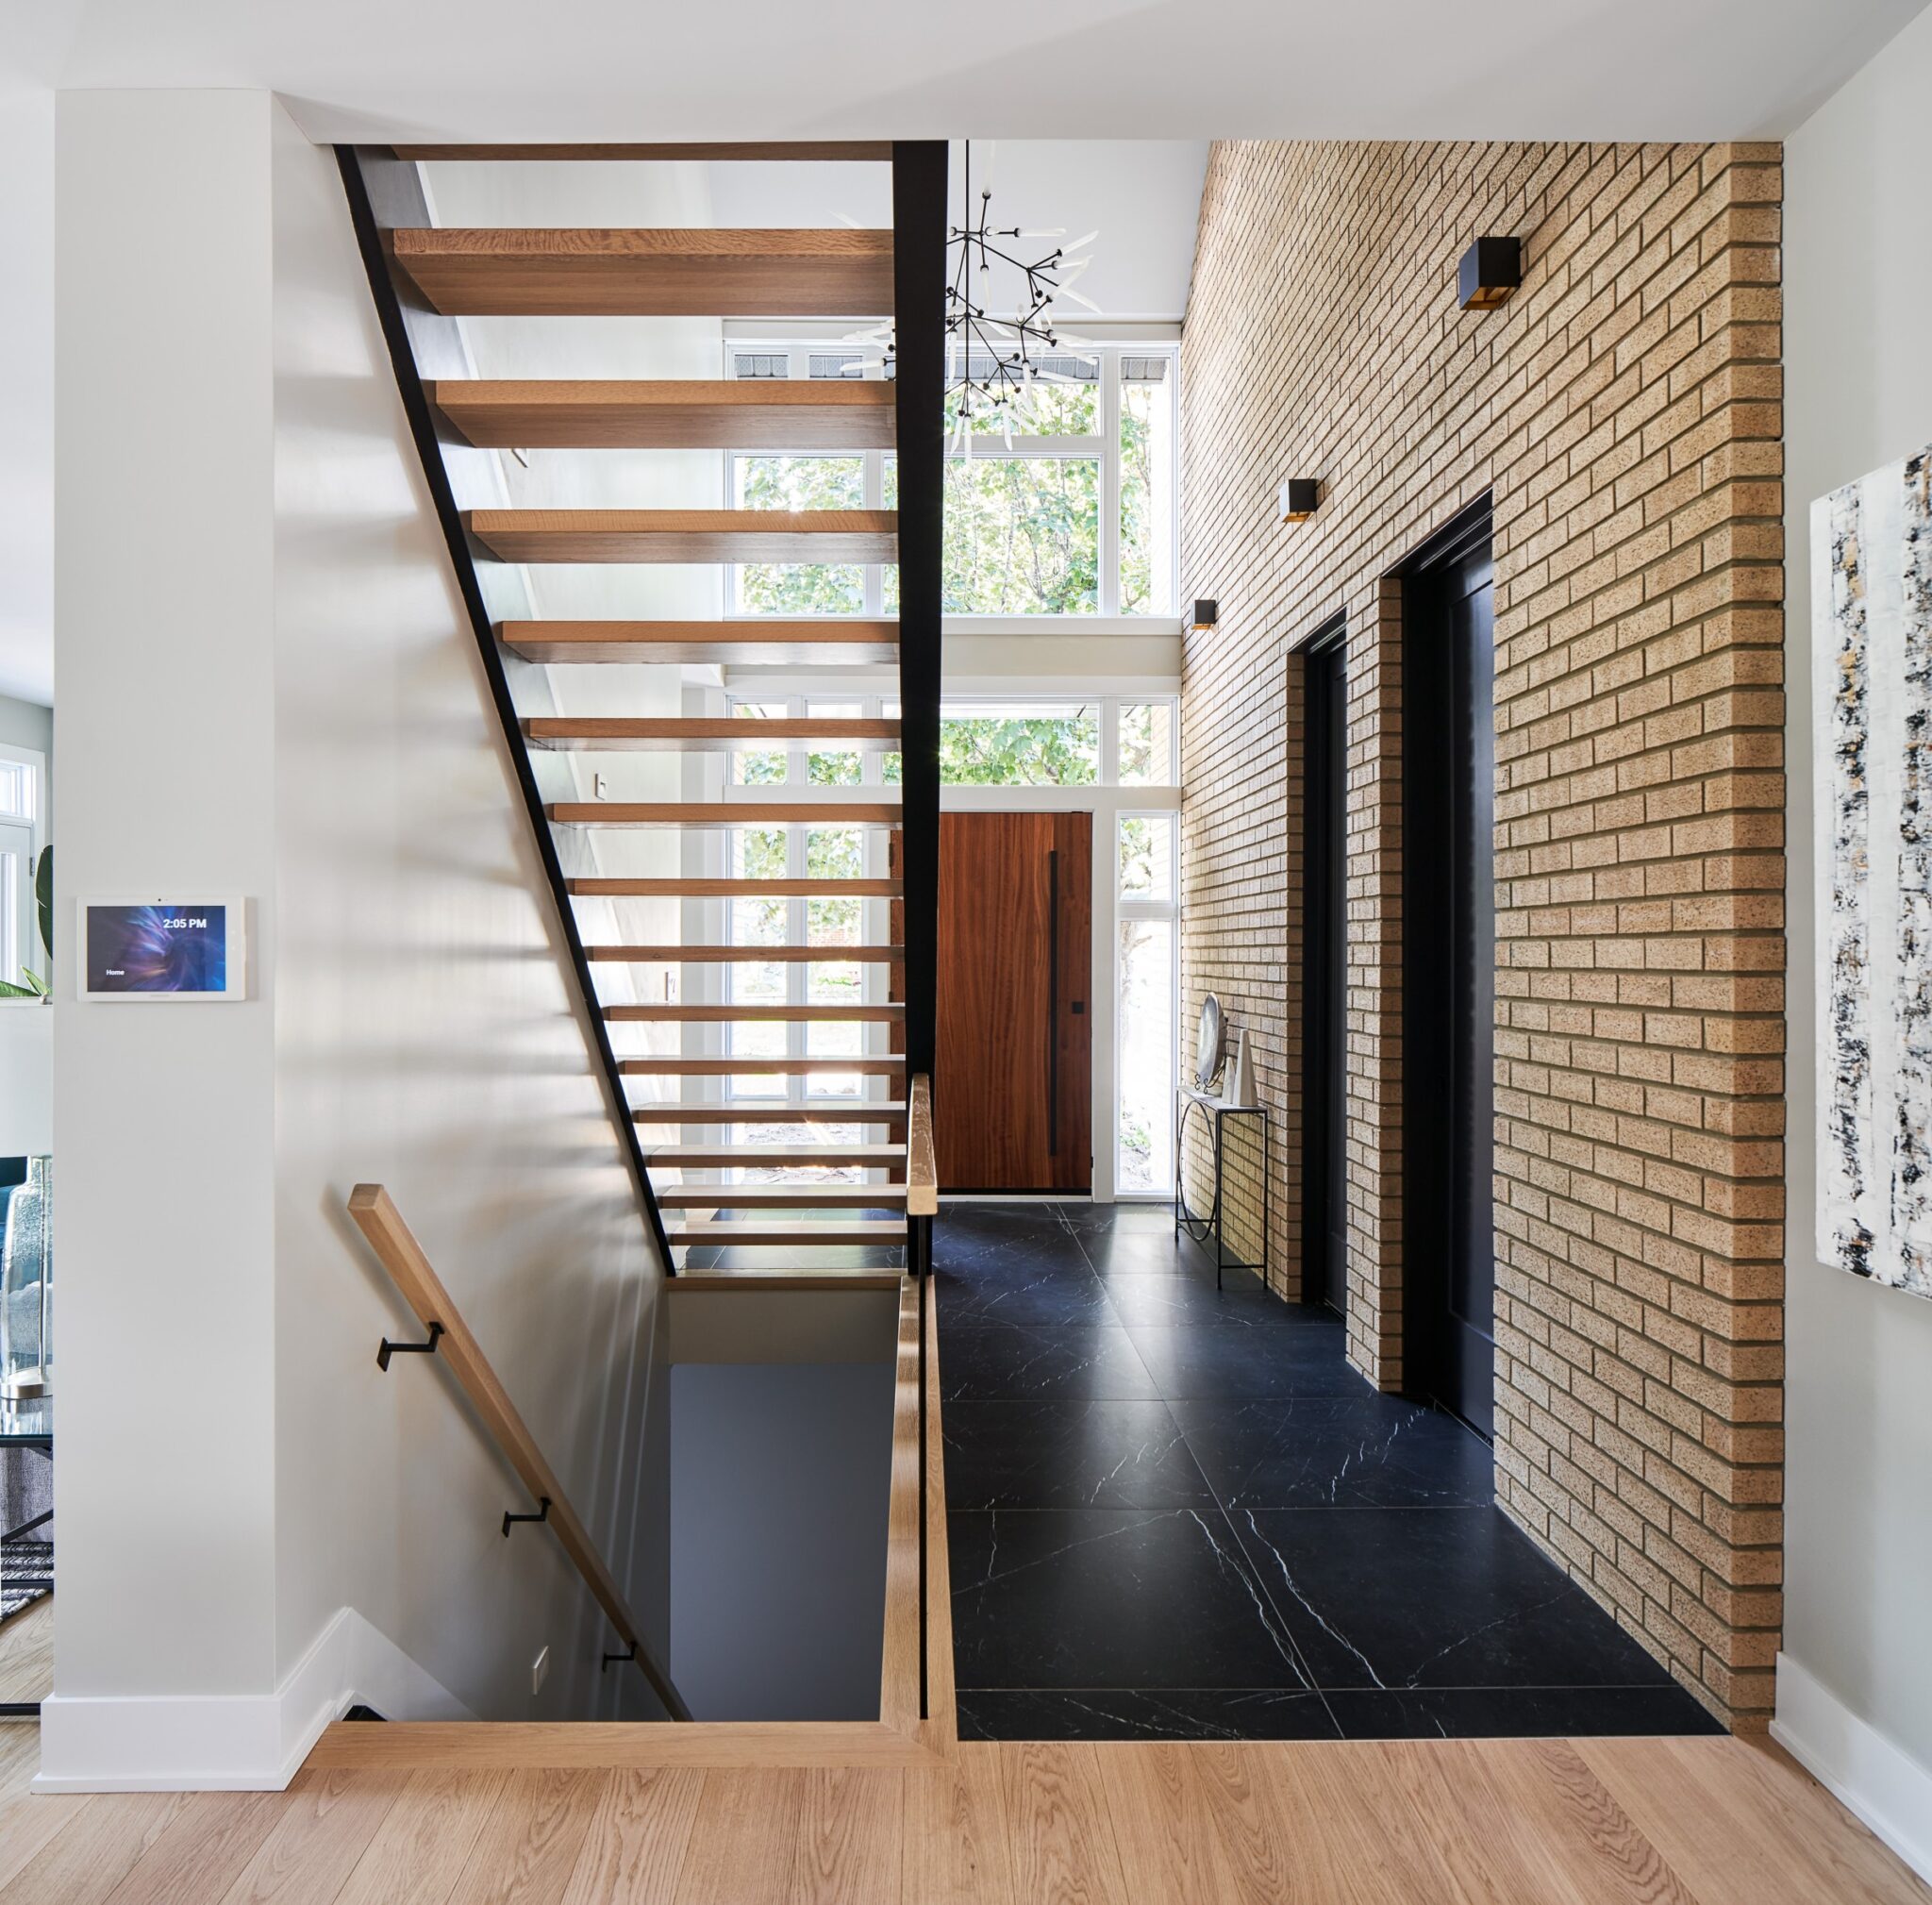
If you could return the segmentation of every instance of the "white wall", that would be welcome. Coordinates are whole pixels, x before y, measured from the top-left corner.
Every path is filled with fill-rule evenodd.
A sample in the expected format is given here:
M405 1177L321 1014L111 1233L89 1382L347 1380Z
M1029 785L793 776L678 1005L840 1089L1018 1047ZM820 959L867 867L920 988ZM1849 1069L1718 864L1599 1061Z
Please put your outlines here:
M663 1621L662 1479L643 1473L658 1272L588 1053L525 819L400 409L331 155L308 145L266 93L64 94L60 105L59 497L63 910L80 894L193 888L251 897L252 997L239 1006L78 1005L63 966L54 1101L60 1154L62 1614L42 1775L70 1783L270 1777L247 1727L204 1729L186 1765L185 1696L230 1695L233 1713L274 1710L313 1689L311 1646L347 1606L483 1717L580 1715L641 1680L595 1671L608 1633L546 1534L500 1535L502 1511L528 1506L437 1365L413 1358L376 1372L377 1337L419 1334L342 1212L356 1180L387 1182L571 1493L655 1625ZM543 1696L529 1695L531 1659L552 1646Z
M1811 733L1809 505L1827 491L1932 443L1932 198L1926 192L1924 125L1932 86L1932 14L1923 15L1792 137L1786 146L1785 271L1788 464L1787 490L1790 1020L1787 1613L1779 1690L1780 1731L1809 1759L1833 1756L1825 1734L1861 1743L1867 1788L1876 1788L1888 1741L1919 1769L1921 1857L1932 1858L1932 1625L1926 1611L1932 1565L1932 1304L1822 1266L1813 1249L1817 1101L1812 813L1816 786ZM1872 1729L1875 1743L1842 1723Z

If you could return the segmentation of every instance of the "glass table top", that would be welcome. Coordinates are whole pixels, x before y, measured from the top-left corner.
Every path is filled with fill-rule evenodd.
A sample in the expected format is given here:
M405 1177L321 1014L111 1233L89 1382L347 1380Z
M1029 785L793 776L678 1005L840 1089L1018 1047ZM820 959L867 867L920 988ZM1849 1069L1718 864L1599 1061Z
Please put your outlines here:
M0 1445L51 1442L53 1398L49 1395L17 1402L0 1399Z

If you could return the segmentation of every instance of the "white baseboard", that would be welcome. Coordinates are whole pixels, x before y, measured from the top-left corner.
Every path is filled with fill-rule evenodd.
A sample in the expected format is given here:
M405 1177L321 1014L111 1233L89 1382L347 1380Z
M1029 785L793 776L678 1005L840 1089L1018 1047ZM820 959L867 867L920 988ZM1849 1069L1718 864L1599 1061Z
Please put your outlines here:
M1773 1737L1920 1876L1932 1882L1932 1775L1883 1734L1857 1715L1789 1654L1777 1656L1775 1716L1770 1730Z
M393 1719L473 1720L475 1715L358 1612L347 1607L340 1610L272 1695L126 1697L52 1695L41 1707L41 1769L32 1785L39 1792L279 1790L287 1786L325 1727L358 1701Z

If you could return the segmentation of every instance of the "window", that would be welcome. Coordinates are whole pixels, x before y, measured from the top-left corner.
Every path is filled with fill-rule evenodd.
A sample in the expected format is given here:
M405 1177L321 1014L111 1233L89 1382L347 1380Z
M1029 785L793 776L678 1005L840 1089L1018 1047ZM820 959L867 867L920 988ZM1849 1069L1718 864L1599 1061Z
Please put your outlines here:
M941 777L942 783L971 785L1094 785L1100 781L1100 702L1056 704L1033 701L969 703L944 701L941 717Z
M0 980L20 986L29 969L50 985L52 978L40 936L34 889L35 865L42 843L40 829L44 772L42 756L24 749L0 748Z
M1117 825L1116 1063L1116 1192L1124 1195L1168 1195L1173 1181L1173 1132L1175 1061L1177 901L1176 814L1169 812L1120 814Z
M948 615L983 618L1169 617L1175 612L1174 576L1177 553L1175 390L1178 359L1172 346L1110 347L1047 358L1028 412L1019 418L976 417L970 440L958 431L949 405L943 603ZM889 509L896 506L896 466L890 451L853 456L727 454L728 491L739 507L750 509ZM741 615L887 615L897 611L896 566L746 564L736 569L731 602ZM860 352L775 344L727 347L728 373L737 378L851 377L862 372ZM952 374L974 369L954 354Z

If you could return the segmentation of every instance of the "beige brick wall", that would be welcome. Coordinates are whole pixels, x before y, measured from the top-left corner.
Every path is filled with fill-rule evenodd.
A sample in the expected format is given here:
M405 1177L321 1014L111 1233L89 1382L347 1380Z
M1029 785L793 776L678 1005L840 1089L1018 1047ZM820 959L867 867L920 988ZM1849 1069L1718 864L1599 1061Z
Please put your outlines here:
M1497 1480L1501 1505L1718 1713L1745 1728L1767 1718L1780 1612L1783 936L1778 150L1774 147L1229 143L1213 150L1184 342L1184 587L1220 601L1221 626L1186 643L1184 1022L1210 988L1249 1030L1274 1127L1274 1282L1299 1295L1300 642L1341 609L1348 617L1349 1346L1357 1364L1384 1389L1402 1386L1401 592L1390 573L1437 527L1487 491L1493 496L1497 660ZM1524 239L1524 286L1494 314L1457 309L1456 259L1479 232ZM1275 491L1290 475L1322 477L1321 510L1301 526L1275 521Z

